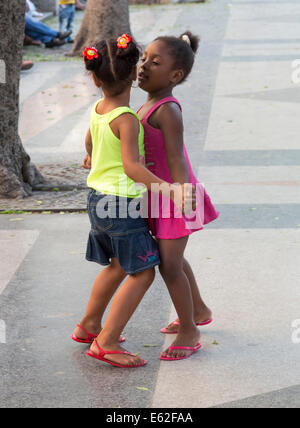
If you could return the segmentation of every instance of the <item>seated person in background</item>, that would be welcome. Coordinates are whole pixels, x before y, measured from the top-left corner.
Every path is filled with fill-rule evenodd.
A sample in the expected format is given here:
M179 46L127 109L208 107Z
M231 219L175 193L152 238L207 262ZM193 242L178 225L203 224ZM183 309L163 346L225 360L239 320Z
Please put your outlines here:
M45 15L42 13L38 12L34 3L30 0L26 0L26 5L28 9L28 13L29 13L31 17L36 18L41 18Z
M41 46L42 46L42 42L35 40L32 39L25 34L24 37L24 46L30 45Z
M47 48L51 48L65 44L65 39L69 37L72 32L71 30L67 32L60 32L53 30L48 26L41 22L33 18L26 12L25 19L25 35L34 40L44 43Z

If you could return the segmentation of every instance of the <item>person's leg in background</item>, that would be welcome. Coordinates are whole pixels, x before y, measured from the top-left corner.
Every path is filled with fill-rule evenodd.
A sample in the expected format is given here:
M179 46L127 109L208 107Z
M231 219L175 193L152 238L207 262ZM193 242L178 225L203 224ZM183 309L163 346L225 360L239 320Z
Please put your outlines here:
M73 24L75 16L75 5L59 5L59 29L60 33L73 31ZM72 43L73 39L71 35L70 36L66 38L66 42Z
M75 5L70 5L69 17L68 18L67 31L71 31L73 32L76 9ZM73 43L74 41L74 39L72 35L71 35L65 40L69 43Z
M66 31L67 19L67 10L66 6L68 5L59 5L59 31L62 32Z
M58 46L65 44L65 39L71 35L71 31L67 32L59 32L52 29L47 25L32 18L26 13L25 20L25 34L32 39L40 41L45 44L45 46L50 48Z
M59 37L59 33L43 23L36 20L32 18L27 14L25 16L25 34L29 37L34 40L38 40L45 44L50 42L54 39Z

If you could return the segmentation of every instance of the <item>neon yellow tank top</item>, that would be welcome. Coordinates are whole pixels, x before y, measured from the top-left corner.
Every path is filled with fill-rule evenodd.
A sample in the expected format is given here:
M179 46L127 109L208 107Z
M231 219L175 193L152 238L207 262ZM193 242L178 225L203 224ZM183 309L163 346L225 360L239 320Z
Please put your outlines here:
M87 180L88 187L105 194L109 194L123 197L134 198L140 197L147 189L137 184L125 174L121 154L121 142L114 134L111 129L110 124L116 118L125 113L133 114L139 121L140 126L139 139L139 152L141 156L145 157L144 142L144 129L136 113L128 107L119 107L108 113L99 116L96 110L98 105L102 100L96 102L92 109L90 123L90 128L93 146L92 153L92 161L91 170Z

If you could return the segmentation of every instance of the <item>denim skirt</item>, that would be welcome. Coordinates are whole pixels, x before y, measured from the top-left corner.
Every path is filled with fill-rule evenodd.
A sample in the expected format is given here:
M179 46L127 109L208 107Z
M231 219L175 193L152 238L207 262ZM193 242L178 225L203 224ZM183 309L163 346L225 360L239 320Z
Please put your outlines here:
M109 265L112 258L116 258L123 269L128 274L132 274L146 270L160 264L159 253L157 243L150 233L146 222L141 213L141 199L127 198L103 194L91 189L88 194L88 212L91 225L87 247L86 259L106 266Z

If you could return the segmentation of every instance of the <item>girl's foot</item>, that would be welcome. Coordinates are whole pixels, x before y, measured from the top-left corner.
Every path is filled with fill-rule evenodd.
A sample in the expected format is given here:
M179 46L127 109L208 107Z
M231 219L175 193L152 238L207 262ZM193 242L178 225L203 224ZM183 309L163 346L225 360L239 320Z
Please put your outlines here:
M133 367L145 365L146 362L138 356L127 352L127 351L118 344L108 344L100 342L98 338L92 344L90 348L90 353L96 358L102 350L108 353L104 353L103 358L106 360L118 365L124 366L128 366ZM122 354L108 354L111 352L122 352Z
M93 324L89 324L89 328L86 324L81 323L83 324L78 324L75 329L73 335L73 339L80 342L81 340L84 344L84 341L88 341L85 343L92 343L95 338L99 335L102 330L102 328L97 327ZM120 336L119 340L119 344L125 341L125 338L122 336Z
M171 346L174 347L188 347L192 348L196 346L199 342L201 336L200 331L196 328L195 330L189 333L179 333L174 342L173 342ZM183 358L190 354L191 350L176 349L172 349L168 348L168 349L161 353L161 357L170 358Z
M199 323L204 323L210 321L212 318L212 311L208 308L206 308L200 312L196 314L194 320L196 324ZM169 334L178 332L180 322L178 318L175 321L170 324L164 329L164 333L169 333Z
M88 333L97 337L100 332L101 332L102 328L98 326L98 327L92 324L88 325L82 323L77 325L74 331L73 336L80 340L86 340L88 337Z

